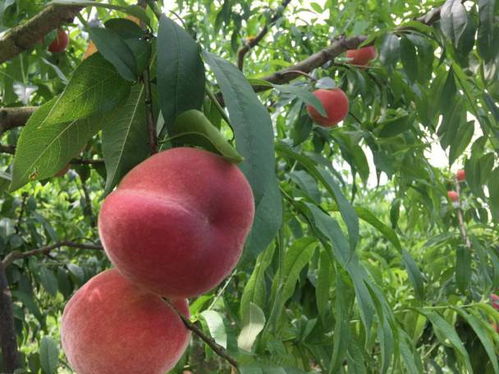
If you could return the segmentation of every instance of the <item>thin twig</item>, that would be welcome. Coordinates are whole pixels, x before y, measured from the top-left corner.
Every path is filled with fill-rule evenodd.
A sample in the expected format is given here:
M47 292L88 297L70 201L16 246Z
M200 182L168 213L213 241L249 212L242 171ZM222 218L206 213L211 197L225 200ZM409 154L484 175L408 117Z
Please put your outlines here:
M202 340L219 356L226 360L228 362L236 369L238 368L238 364L236 360L228 354L225 348L220 345L212 338L204 334L204 332L193 323L178 310L173 303L171 303L168 299L164 299L166 303L170 306L181 319L186 327L199 337Z
M81 188L82 186L83 196L85 200L85 206L83 210L84 215L85 215L89 218L91 226L95 228L96 222L96 221L92 208L92 200L91 200L89 192L83 179L80 174Z
M269 21L255 37L251 39L247 39L243 47L239 49L237 59L237 65L240 70L243 70L244 63L244 59L247 53L253 48L258 45L260 41L264 38L269 31L271 26L279 19L283 16L284 9L287 7L291 0L284 0L280 6L279 9L274 12L274 14Z
M20 259L26 258L31 256L44 255L48 255L52 250L57 249L61 247L69 247L78 249L99 250L103 250L103 247L99 245L89 244L83 244L77 243L73 241L61 241L54 244L24 252L16 251L11 252L5 256L1 263L5 268L9 266L14 261Z

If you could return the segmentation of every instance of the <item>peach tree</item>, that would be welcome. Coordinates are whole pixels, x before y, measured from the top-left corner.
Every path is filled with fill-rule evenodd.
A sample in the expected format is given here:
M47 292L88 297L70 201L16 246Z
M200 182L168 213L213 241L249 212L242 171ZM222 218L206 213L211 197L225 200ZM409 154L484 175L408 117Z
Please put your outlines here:
M0 349L0 373L72 373L75 369L61 346L61 320L64 307L74 295L88 303L99 273L117 274L106 255L110 241L116 253L126 248L129 264L150 262L152 277L166 279L173 273L183 277L166 293L189 296L189 313L179 311L168 298L144 301L159 329L144 327L144 336L155 336L155 345L133 345L139 320L122 320L131 349L118 360L104 346L81 362L130 362L133 356L162 355L133 368L134 373L162 373L152 362L165 361L174 373L499 373L499 304L499 160L499 45L498 6L495 0L398 1L378 0L267 1L201 0L154 1L0 0ZM186 191L219 189L225 193L188 198L191 211L240 209L253 219L237 262L200 293L182 294L192 279L204 279L227 258L229 242L216 242L237 225L232 216L221 218L216 235L203 236L193 253L214 250L214 258L197 262L206 268L178 267L150 258L146 247L190 243L205 223L147 213L157 208L154 201L139 200L140 218L131 199L112 212L120 219L134 221L133 231L118 225L104 241L98 231L103 201L126 188L126 176L134 173L133 193L148 194L158 185L158 195L172 191L164 186L185 180ZM178 148L200 149L243 174L251 189L241 197L242 187L219 175L204 187L209 167L185 160L176 170L156 168L146 174L135 172L147 161ZM85 304L80 313L71 313L71 326L100 317L109 326L107 310L118 304L135 317L136 305L111 292L100 303ZM182 356L174 349L158 310L173 318L183 340L188 329L191 337ZM169 225L167 235L150 238L161 224ZM342 105L326 99L341 92ZM130 292L142 300L142 287ZM86 323L74 340L86 334Z

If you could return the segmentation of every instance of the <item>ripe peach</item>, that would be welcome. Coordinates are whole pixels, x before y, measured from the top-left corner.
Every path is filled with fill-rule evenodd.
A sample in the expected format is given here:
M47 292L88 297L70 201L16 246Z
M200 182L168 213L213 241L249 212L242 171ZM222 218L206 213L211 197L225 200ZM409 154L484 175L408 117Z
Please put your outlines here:
M368 46L359 49L347 50L346 57L351 59L350 63L354 65L367 66L372 59L376 58L377 52L375 46Z
M349 107L349 101L345 93L339 88L329 90L325 89L319 89L313 92L313 93L321 102L325 109L327 116L325 117L320 114L313 106L307 105L307 110L309 115L315 122L324 127L332 127L345 118L348 113Z
M98 225L101 240L108 256L121 273L130 280L154 292L166 297L191 297L199 295L215 287L232 271L239 259L254 217L254 203L251 187L238 167L213 153L194 148L178 147L156 154L132 169L124 178L118 188L105 199L100 212Z
M177 314L169 305L158 296L129 282L115 268L103 272L94 277L75 293L64 309L61 326L62 345L71 367L79 374L113 374L117 373L138 374L163 374L174 366L180 358L187 346L190 334ZM179 299L172 302L180 313L188 316L188 305L186 299Z
M62 29L58 29L56 39L53 41L51 43L48 47L49 51L54 53L63 52L67 47L69 42L69 38L66 32Z
M465 170L461 169L459 169L456 173L456 177L459 182L461 182L465 180L466 179Z
M456 202L459 200L459 194L455 191L448 191L447 193L448 197L451 201Z

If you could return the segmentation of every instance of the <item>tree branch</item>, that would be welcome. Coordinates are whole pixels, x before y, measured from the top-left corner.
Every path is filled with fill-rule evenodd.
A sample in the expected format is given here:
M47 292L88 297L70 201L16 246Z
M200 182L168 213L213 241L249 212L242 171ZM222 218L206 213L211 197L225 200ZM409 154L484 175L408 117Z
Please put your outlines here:
M275 13L270 20L262 29L256 37L247 40L242 48L239 49L237 59L237 65L240 70L243 70L244 63L244 59L247 53L259 43L266 35L269 31L270 27L279 19L283 16L283 12L290 2L292 0L284 0L281 5L279 9L275 11Z
M73 241L61 241L54 244L24 252L16 251L11 252L0 262L4 268L8 267L12 262L16 260L21 259L32 256L41 255L48 255L52 250L57 249L61 247L68 247L80 249L97 250L103 250L103 247L99 245L89 244L83 244L77 243Z
M31 115L38 107L32 106L27 106L25 107L0 108L0 134L6 131L16 127L23 126Z
M224 359L232 365L236 369L238 369L238 364L236 360L228 354L224 347L220 345L212 338L204 334L204 332L200 329L186 317L176 308L174 304L169 301L168 299L164 299L165 301L175 312L182 320L187 329L191 330L195 334L209 346L216 354Z
M33 47L44 35L66 23L70 23L73 19L83 8L78 6L62 5L50 5L23 24L14 27L3 36L0 40L0 63L7 61L21 53Z
M20 355L17 346L16 335L13 312L12 300L6 275L5 271L5 267L1 261L0 263L0 344L2 352L3 368L6 374L10 374L20 367Z

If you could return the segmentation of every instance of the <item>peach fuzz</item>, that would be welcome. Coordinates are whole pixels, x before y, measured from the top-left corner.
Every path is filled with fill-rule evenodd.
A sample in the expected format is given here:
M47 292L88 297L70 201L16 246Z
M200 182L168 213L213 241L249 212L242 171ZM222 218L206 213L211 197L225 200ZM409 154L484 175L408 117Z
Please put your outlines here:
M62 318L61 327L62 347L72 368L79 374L114 374L118 373L137 374L163 374L175 365L187 347L190 334L177 314L167 303L158 296L138 287L122 277L116 269L102 272L90 280L74 294L65 307ZM179 312L188 317L188 305L186 299L179 299L172 302Z
M329 90L325 89L319 89L313 92L313 93L319 100L322 104L326 112L327 116L322 116L312 105L307 105L307 112L314 122L324 127L333 127L347 116L349 108L349 101L345 93L339 88Z
M156 154L135 167L123 179L118 188L105 199L99 215L99 234L106 252L112 262L125 277L157 294L167 297L193 297L206 292L218 285L233 269L240 258L247 235L251 228L254 215L254 203L251 187L239 168L216 154L195 148L179 147Z
M346 57L351 59L349 62L350 64L362 66L367 66L372 59L376 58L377 54L376 48L373 46L369 46L357 49L347 50Z

